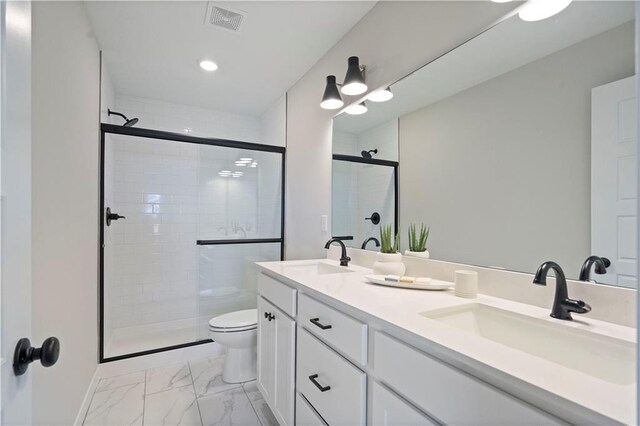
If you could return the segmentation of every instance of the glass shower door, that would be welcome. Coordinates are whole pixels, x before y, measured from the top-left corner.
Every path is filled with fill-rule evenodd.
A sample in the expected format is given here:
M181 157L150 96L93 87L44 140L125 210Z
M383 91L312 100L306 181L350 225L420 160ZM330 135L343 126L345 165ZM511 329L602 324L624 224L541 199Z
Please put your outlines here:
M101 336L102 360L111 360L208 341L206 326L212 316L240 309L256 308L255 260L281 260L282 236L282 182L283 148L187 137L142 129L103 125L102 222Z

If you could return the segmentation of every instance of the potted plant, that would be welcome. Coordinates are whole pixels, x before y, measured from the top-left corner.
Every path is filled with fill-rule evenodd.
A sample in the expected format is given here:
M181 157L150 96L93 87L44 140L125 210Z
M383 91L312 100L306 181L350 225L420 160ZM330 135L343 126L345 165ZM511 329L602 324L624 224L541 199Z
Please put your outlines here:
M405 250L404 254L408 256L412 256L424 258L429 258L429 253L426 249L426 246L430 231L430 227L426 227L423 223L418 234L416 231L416 225L412 223L409 227L408 232L409 250Z
M373 266L373 270L374 274L383 275L396 275L400 276L404 275L406 268L402 261L402 256L399 252L399 234L392 235L392 225L382 225L380 228L380 241L381 245L380 252L376 254L376 261Z

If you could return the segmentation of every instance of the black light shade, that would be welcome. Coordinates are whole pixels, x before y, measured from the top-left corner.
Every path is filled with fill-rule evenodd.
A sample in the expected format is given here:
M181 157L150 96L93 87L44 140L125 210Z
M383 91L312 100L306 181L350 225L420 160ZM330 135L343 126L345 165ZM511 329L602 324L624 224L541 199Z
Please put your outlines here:
M320 106L321 108L331 110L341 108L344 104L341 98L340 93L337 87L336 78L333 74L326 77L326 85L325 89Z
M365 80L359 64L359 59L356 55L348 58L348 66L341 92L347 95L358 95L364 93L368 88L365 82Z

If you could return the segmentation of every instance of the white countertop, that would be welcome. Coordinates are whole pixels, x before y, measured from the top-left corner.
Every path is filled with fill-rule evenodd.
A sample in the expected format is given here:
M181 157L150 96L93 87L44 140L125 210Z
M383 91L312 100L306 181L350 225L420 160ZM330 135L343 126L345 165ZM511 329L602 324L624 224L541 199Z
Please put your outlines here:
M309 273L289 266L319 262L338 265L334 260L313 260L256 263L265 273L282 279L305 292L356 310L363 315L372 317L441 349L437 356L483 379L552 413L577 412L572 418L594 419L589 411L621 423L636 424L636 384L618 385L578 371L445 325L421 315L426 311L458 306L476 302L557 324L559 320L549 317L550 310L480 294L477 299L467 299L456 297L452 291L423 291L379 286L368 283L364 276L373 272L369 269L353 265L348 267L355 272L322 275ZM636 343L636 329L591 319L581 318L574 314L575 321L563 321L562 326L584 330L632 343Z

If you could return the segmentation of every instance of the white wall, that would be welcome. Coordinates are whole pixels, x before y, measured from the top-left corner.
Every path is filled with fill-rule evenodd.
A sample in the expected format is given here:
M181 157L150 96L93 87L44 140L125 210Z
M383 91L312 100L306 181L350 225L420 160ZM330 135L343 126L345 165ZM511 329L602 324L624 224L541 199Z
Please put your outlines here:
M630 22L509 72L400 118L401 190L401 223L424 222L431 226L429 248L432 258L462 263L496 266L532 273L545 260L554 259L566 268L567 277L577 277L580 265L590 254L591 112L591 88L634 75L634 23Z
M326 75L335 74L340 81L346 70L347 57L357 54L367 69L367 80L372 89L391 83L475 35L516 6L515 4L501 4L486 2L429 1L425 2L379 2L358 24L287 92L287 163L286 254L288 259L320 257L324 254L323 247L331 232L321 232L321 215L331 213L331 133L333 112L323 110L318 106L324 89Z
M33 2L33 127L33 191L32 195L33 209L33 341L39 345L46 337L57 336L61 343L60 359L55 366L47 369L34 365L34 406L33 423L38 424L71 424L75 418L97 366L98 199L99 131L99 51L82 4L78 2Z
M278 99L273 105L264 112L260 118L260 143L277 146L286 146L286 117L287 99L285 94Z
M168 102L131 96L119 93L116 87L116 106L106 106L126 115L130 119L134 117L140 118L135 127L187 134L193 136L226 139L246 142L261 143L261 134L260 119L254 116L237 114ZM118 125L124 121L120 118L116 117L113 122ZM189 128L189 132L184 131Z

